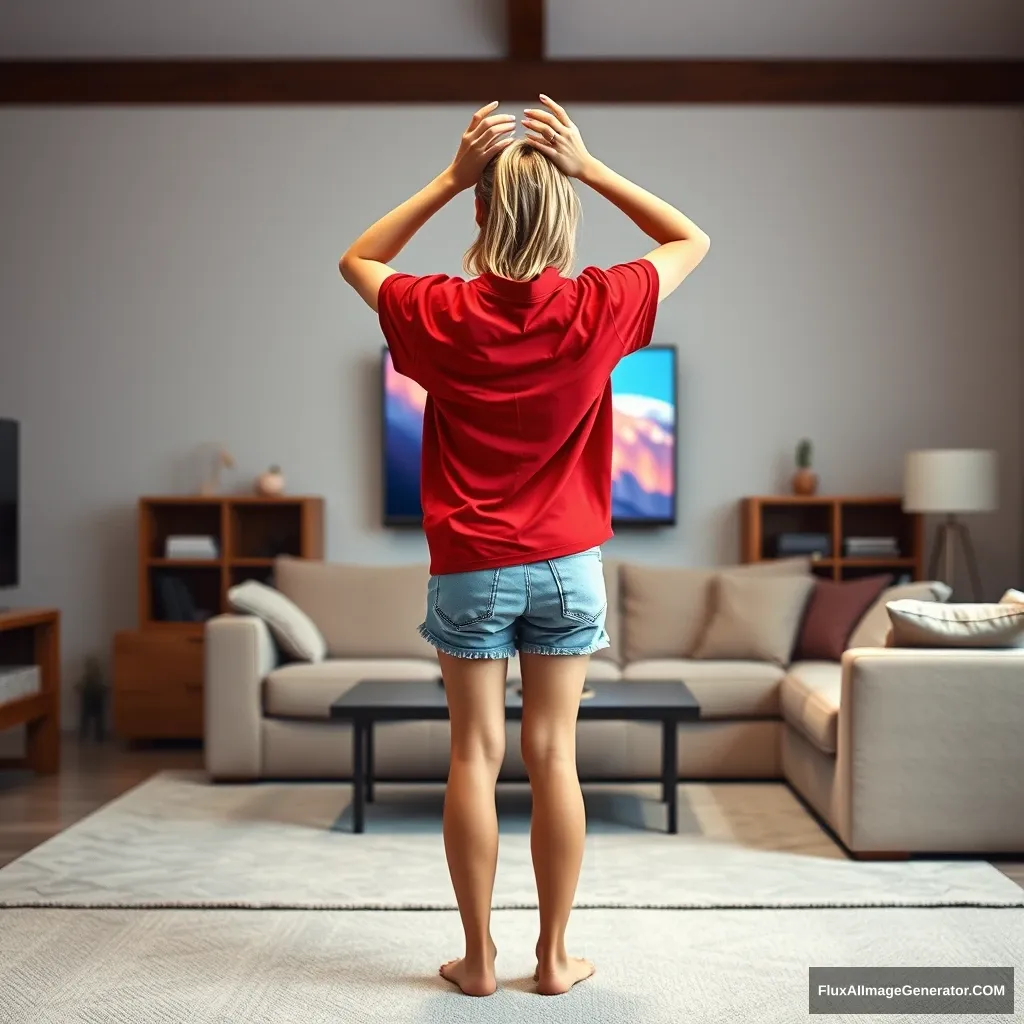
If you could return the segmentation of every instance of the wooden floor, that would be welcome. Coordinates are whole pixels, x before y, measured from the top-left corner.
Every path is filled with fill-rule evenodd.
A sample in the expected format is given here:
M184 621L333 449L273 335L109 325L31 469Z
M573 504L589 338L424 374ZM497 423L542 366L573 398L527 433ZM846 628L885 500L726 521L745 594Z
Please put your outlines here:
M202 751L197 747L166 747L131 749L117 742L103 744L81 743L72 738L64 738L61 774L53 776L36 776L21 772L0 772L0 868L60 832L159 771L176 768L195 769L203 766ZM821 829L811 826L804 815L804 829L793 836L793 842L782 842L777 827L769 845L794 851L804 847L809 855L821 854L817 844L824 842L839 856L843 856ZM996 867L1024 888L1024 862L1018 858L993 861ZM744 832L742 841L758 847L757 837Z

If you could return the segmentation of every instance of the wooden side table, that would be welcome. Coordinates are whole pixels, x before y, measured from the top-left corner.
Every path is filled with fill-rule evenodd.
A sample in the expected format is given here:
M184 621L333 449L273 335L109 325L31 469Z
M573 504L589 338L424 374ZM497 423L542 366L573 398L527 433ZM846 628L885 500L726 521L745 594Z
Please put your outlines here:
M0 758L0 768L27 768L42 774L56 774L60 767L60 658L59 639L60 613L53 609L16 609L0 613L0 665L39 665L41 679L41 691L0 705L0 730L27 725L27 753L25 758Z

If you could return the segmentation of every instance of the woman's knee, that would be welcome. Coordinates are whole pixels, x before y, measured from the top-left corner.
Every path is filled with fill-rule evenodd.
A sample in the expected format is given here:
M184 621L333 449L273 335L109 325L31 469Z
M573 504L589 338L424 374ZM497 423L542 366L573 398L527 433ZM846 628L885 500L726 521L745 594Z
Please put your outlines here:
M484 764L496 772L500 769L505 756L506 748L504 729L474 729L463 736L453 732L451 742L451 756L453 760Z
M554 768L570 764L575 765L575 730L555 729L545 726L533 726L525 722L521 735L521 752L524 763L530 776L534 777Z

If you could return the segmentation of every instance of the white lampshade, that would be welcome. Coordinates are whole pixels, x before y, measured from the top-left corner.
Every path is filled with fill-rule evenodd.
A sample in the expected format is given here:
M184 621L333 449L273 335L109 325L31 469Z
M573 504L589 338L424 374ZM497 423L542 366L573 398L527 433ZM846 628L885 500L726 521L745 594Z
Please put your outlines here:
M997 507L997 461L995 452L986 450L954 449L910 452L906 458L904 480L904 509L909 512L951 514L994 511Z

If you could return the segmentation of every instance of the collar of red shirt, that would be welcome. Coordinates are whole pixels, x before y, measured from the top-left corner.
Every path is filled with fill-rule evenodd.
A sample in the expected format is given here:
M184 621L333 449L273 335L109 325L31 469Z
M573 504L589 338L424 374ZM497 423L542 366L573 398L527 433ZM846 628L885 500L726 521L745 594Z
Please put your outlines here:
M550 295L567 281L555 267L548 267L536 278L526 281L515 281L485 272L478 279L482 287L511 301L529 303L538 301Z

